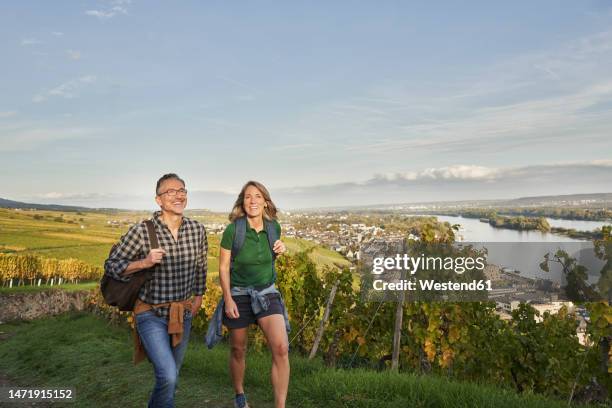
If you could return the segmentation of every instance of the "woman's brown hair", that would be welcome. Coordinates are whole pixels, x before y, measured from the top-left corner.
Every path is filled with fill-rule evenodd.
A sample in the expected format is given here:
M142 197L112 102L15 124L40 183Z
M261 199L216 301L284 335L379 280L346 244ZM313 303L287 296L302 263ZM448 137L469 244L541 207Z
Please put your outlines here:
M269 220L277 219L277 208L271 199L270 194L264 185L256 181L251 180L244 185L237 199L229 216L230 223L239 218L246 215L243 207L244 203L245 190L250 186L257 188L262 193L265 203L263 217Z

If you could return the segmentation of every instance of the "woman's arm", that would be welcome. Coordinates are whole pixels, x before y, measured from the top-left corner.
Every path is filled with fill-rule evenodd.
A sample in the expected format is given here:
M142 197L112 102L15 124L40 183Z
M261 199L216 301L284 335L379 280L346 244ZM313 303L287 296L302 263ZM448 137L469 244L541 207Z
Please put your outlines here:
M230 318L238 318L239 314L238 309L231 295L230 280L230 273L231 251L220 246L219 269L219 275L220 283L225 304L225 313Z

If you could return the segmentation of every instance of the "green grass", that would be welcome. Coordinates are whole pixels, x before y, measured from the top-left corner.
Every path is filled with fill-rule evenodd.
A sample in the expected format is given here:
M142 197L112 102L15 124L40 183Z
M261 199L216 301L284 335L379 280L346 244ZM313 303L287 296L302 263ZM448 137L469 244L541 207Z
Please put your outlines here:
M29 251L28 249L22 253L30 253L43 256L49 258L64 259L73 258L81 260L92 265L102 266L110 251L112 244L104 244L100 245L78 245L70 247L66 247L43 249Z
M14 380L17 385L39 387L76 387L77 403L64 405L70 407L121 407L144 406L153 384L152 366L146 362L134 367L131 363L131 346L130 331L124 328L109 326L107 322L88 314L63 314L62 316L25 323L0 325L0 330L7 339L0 342L0 371ZM291 354L291 378L288 406L293 407L432 407L489 407L493 408L514 407L565 407L566 403L531 395L518 395L510 390L451 381L431 376L421 377L413 375L359 370L338 370L325 368L319 361L310 361ZM193 334L181 374L176 403L178 407L231 407L232 392L227 367L228 348L223 344L209 351L204 346L201 334ZM270 358L267 353L251 352L248 357L245 383L248 396L254 407L273 407L269 381Z
M313 242L301 239L289 238L283 238L289 253L293 253L309 249L314 248L309 256L319 267L326 265L331 265L329 266L337 265L349 267L351 263L341 255L334 251L316 244Z
M90 290L95 289L98 283L97 280L93 282L86 282L75 284L65 284L50 286L42 284L40 286L32 285L16 286L12 288L4 287L0 287L0 294L30 293L40 292L44 291L53 290L62 290L70 292L73 291L86 290Z

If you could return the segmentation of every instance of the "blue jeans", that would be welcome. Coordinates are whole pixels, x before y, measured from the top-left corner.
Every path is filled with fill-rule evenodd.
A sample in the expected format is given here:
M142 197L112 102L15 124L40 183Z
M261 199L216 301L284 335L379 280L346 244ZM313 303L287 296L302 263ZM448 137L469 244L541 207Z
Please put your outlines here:
M148 406L150 408L161 408L174 407L174 396L179 372L188 343L191 326L191 312L186 313L184 321L184 329L182 341L176 348L172 348L171 338L168 334L168 323L166 319L158 316L152 310L136 315L136 325L141 341L154 368L156 382Z

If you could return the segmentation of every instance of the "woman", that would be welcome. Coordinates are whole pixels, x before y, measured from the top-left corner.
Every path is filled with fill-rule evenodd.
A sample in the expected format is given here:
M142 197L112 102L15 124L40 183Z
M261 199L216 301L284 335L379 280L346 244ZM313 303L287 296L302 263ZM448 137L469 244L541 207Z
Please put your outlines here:
M289 375L288 342L286 313L280 295L274 285L276 274L274 267L275 256L286 251L285 245L276 237L280 237L280 226L276 220L277 211L268 191L260 182L248 181L242 189L229 216L231 223L225 230L221 242L219 266L221 287L223 293L224 309L223 324L229 329L231 352L229 365L232 380L236 395L234 403L235 408L248 407L243 387L248 330L249 325L257 323L265 335L272 357L271 379L277 408L284 408L288 389Z

